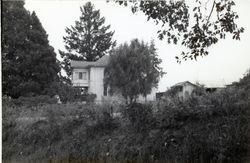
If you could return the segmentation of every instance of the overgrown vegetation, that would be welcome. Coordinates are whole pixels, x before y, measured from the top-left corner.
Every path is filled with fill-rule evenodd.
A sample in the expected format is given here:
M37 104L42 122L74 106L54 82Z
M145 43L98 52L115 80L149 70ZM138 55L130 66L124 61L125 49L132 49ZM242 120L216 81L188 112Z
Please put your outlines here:
M250 104L249 95L244 87L240 86L231 86L222 91L211 94L205 94L201 96L194 96L185 101L171 100L164 100L157 104L133 104L129 106L118 104L114 105L110 104L101 105L93 104L49 104L30 107L24 106L17 106L7 99L3 100L3 161L21 161L21 162L42 160L47 161L58 161L72 162L77 161L116 162L128 161L145 162L169 161L186 162L240 162L249 161L250 137L249 139L250 127ZM121 110L121 116L115 116L112 110ZM247 80L245 76L240 82Z

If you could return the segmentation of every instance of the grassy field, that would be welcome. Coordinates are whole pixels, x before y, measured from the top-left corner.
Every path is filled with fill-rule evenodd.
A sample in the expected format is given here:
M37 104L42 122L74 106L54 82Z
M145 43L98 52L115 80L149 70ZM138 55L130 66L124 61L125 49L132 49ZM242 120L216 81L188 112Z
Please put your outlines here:
M47 162L156 162L245 162L250 161L249 153L250 145L249 141L250 121L250 103L249 96L244 95L240 92L226 90L223 92L191 98L183 102L175 99L162 101L157 104L135 104L131 106L108 104L101 105L93 104L38 104L34 106L30 105L18 105L10 100L3 100L3 162L32 162L36 161ZM121 112L121 116L115 116L110 111Z

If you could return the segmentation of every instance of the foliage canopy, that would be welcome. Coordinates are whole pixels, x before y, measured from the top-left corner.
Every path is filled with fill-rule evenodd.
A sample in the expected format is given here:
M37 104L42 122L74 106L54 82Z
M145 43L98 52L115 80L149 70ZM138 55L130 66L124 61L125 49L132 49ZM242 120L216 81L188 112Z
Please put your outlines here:
M161 59L158 58L153 40L150 45L143 42L139 42L137 39L133 39L129 45L126 43L120 46L116 49L113 52L110 56L110 60L109 64L105 70L105 83L110 86L111 92L117 90L122 94L125 99L129 99L131 102L135 102L139 94L145 96L150 93L153 87L157 87L160 78L163 74L162 68L160 67Z
M232 9L235 4L234 0L210 0L206 1L198 0L191 1L195 4L193 8L190 8L190 5L185 1L178 0L176 1L169 0L163 1L138 1L134 0L124 1L120 1L114 0L121 5L130 6L133 13L140 11L146 15L148 20L152 19L157 24L161 24L161 30L157 31L159 40L166 38L169 43L180 44L189 49L176 56L177 62L182 62L180 60L195 59L199 56L204 56L208 55L208 48L212 45L217 43L221 39L225 39L227 34L231 34L232 38L236 40L240 40L240 34L244 32L244 28L240 27L236 24L236 19L239 18L238 14Z
M24 1L4 1L2 4L2 41L2 72L3 78L2 82L3 90L3 94L16 98L20 96L27 96L41 94L46 94L46 89L51 83L59 80L58 74L60 70L59 64L56 58L53 47L49 45L48 37L34 11L31 15L24 7Z

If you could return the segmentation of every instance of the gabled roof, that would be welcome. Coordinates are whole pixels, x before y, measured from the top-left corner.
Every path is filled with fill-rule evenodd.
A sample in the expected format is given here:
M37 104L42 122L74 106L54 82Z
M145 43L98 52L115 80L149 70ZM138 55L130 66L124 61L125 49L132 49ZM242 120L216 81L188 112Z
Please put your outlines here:
M71 67L74 68L81 68L96 67L105 67L107 66L109 61L109 57L108 55L104 55L103 57L96 61L79 61L71 60Z
M181 82L174 85L172 87L182 86L187 85L191 85L196 87L198 86L188 81L183 81L185 82Z

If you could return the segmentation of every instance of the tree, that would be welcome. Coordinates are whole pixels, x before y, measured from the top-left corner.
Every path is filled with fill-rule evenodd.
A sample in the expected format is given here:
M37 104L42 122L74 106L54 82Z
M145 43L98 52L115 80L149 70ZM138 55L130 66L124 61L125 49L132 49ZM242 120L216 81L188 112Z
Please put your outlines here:
M115 92L117 91L121 93L125 99L131 103L135 103L137 98L140 94L144 96L150 93L153 87L157 87L160 78L163 74L162 68L160 67L161 59L158 58L153 40L150 45L143 42L144 41L140 42L136 39L131 41L130 45L126 44L121 45L111 53L110 57L110 61L108 65L105 70L105 82L110 88L111 92Z
M2 72L3 78L2 82L3 90L3 94L16 98L20 96L24 96L42 94L46 94L46 89L51 83L59 80L58 75L60 71L60 67L53 49L49 44L48 40L47 35L35 13L30 14L24 7L24 1L3 1L2 20Z
M242 88L246 91L250 90L250 68L249 68L244 75L243 78L242 78L237 82L232 83L233 86L236 86Z
M104 25L105 21L105 17L100 17L100 11L94 9L94 5L91 4L91 2L87 2L83 7L80 7L81 13L80 20L75 22L75 26L71 26L71 28L66 28L67 37L63 37L65 44L65 48L68 52L59 51L63 59L62 66L66 72L69 77L71 75L70 60L96 61L111 50L115 44L115 41L112 41L112 37L115 32L109 31L110 25L106 26Z
M137 1L133 0L125 1L120 1L114 0L121 5L130 6L133 13L140 11L144 13L147 16L148 20L153 19L156 24L160 24L162 27L158 32L158 36L161 41L165 36L169 43L179 44L179 43L190 50L183 51L180 55L176 56L177 62L182 62L180 60L195 59L199 56L204 56L208 55L208 49L211 45L215 44L221 39L225 39L227 34L231 34L233 39L240 40L240 34L244 32L244 28L236 26L238 25L234 21L240 17L233 10L233 6L235 5L234 0L206 0L208 1L195 0L193 2L195 5L191 11L187 1L182 0L178 1L167 0L169 1Z

